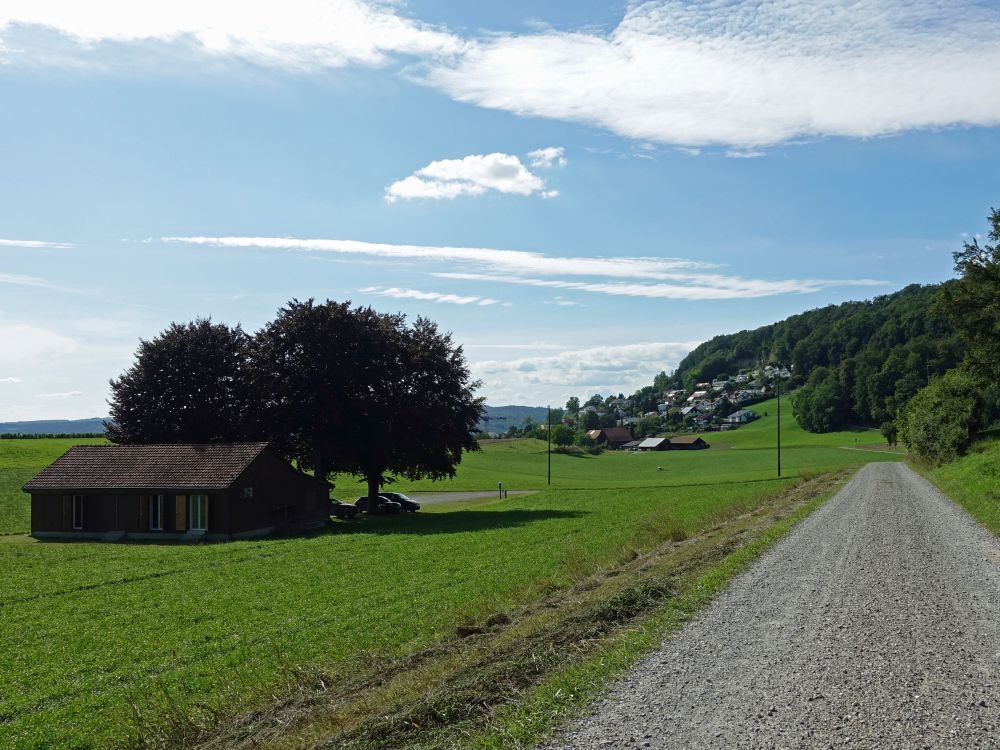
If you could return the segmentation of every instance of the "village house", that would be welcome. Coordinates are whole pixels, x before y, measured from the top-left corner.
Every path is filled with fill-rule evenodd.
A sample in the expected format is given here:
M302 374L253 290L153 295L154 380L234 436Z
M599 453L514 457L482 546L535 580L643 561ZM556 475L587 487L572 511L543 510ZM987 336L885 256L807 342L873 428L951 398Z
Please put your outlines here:
M661 451L670 449L670 441L666 438L661 438L651 437L643 440L636 446L637 450L644 451Z
M704 441L701 437L687 436L678 436L669 439L669 446L671 450L691 450L706 449L710 447L708 443Z
M724 418L723 418L722 422L732 425L744 424L757 418L758 415L754 411L750 410L740 409Z
M618 448L633 440L633 436L627 427L610 427L608 428L590 430L587 434L599 444L613 449Z
M37 538L142 539L228 539L249 538L319 526L329 521L329 485L294 469L265 443L237 443L229 444L200 444L75 446L22 487L31 497L31 534Z

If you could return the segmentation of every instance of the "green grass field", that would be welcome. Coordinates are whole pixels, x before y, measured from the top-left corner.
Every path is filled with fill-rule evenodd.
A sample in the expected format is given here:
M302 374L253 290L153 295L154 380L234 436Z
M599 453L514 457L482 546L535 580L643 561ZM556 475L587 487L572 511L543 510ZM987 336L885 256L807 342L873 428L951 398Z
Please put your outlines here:
M959 503L984 525L1000 536L1000 434L995 433L975 444L969 454L951 463L930 469L924 469L925 474L944 492Z
M227 711L252 705L303 665L331 670L403 655L452 636L455 624L536 600L543 592L672 537L695 533L717 523L721 515L758 506L790 485L774 476L774 451L767 446L767 419L749 429L710 437L716 447L707 451L640 454L612 453L583 458L553 456L554 488L540 493L488 504L446 504L406 518L363 518L312 536L202 545L156 544L42 543L26 537L26 506L19 485L76 441L0 440L0 515L8 533L0 539L0 748L107 747L133 731L134 706L154 725L173 710L201 704ZM545 455L538 443L495 444L467 458L453 483L409 483L403 488L493 489L501 479L509 488L543 486ZM798 434L790 423L784 458L787 476L900 457L892 454L844 449L876 439L870 433L842 433L837 437Z
M751 407L759 414L767 416L733 431L703 434L712 447L703 451L631 452L609 451L599 456L572 456L557 454L552 455L552 486L610 488L695 485L723 481L765 481L776 478L776 401L770 400ZM545 488L547 471L545 442L536 440L494 441L478 453L467 454L454 479L436 482L425 480L415 482L399 481L391 489L402 491L493 490L501 481L508 490ZM782 472L784 476L793 476L879 460L901 460L901 454L886 451L884 441L877 430L866 429L824 434L808 433L798 426L791 414L789 401L782 401ZM336 491L349 500L364 492L364 485L351 477L339 477Z

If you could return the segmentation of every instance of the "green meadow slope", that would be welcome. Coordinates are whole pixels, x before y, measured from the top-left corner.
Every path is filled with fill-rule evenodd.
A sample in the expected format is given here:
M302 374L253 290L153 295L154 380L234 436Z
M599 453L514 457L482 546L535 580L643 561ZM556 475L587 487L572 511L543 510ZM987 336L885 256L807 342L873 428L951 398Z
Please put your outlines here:
M1000 536L1000 434L995 434L976 443L969 454L951 463L933 468L922 468L924 474L946 494L960 504L985 526Z
M27 536L27 503L19 488L28 477L77 441L0 440L1 506L7 535L0 537L0 643L0 748L105 747L136 732L133 719L138 709L142 727L159 726L170 716L198 714L200 705L227 712L255 705L309 666L333 673L396 658L451 638L457 625L528 603L600 567L615 564L666 540L691 536L745 511L768 505L797 481L787 476L899 457L885 453L845 450L876 436L866 433L817 436L797 435L789 422L784 479L775 479L773 449L767 445L768 417L743 434L714 435L711 451L640 454L612 453L583 458L553 455L554 488L487 504L446 504L406 517L360 518L310 536L217 544L121 544L36 542ZM544 487L545 445L531 442L490 444L464 461L452 489L493 489L500 480L510 487ZM442 489L442 483L410 483L403 486Z

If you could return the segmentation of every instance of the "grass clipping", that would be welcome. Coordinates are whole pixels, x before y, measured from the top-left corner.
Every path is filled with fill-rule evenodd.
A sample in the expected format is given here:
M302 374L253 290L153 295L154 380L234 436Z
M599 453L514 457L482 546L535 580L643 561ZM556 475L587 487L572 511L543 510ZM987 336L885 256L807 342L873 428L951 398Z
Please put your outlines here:
M748 513L721 515L713 528L689 538L671 529L650 529L663 543L645 555L623 550L621 564L580 577L573 585L552 591L529 606L458 626L454 639L393 662L355 661L335 674L290 670L287 691L259 710L233 717L171 717L168 730L137 735L134 747L263 748L285 749L326 747L359 750L531 747L561 722L580 711L610 679L624 671L724 587L727 582L844 482L850 471L804 479L762 507Z

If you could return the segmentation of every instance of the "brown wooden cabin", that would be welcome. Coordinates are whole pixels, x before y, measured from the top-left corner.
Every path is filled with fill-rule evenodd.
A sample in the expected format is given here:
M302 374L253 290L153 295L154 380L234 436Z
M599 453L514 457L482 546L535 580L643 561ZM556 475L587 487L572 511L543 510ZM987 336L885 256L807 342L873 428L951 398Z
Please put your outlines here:
M627 427L612 427L606 428L591 430L586 433L600 445L615 449L619 448L634 440L630 431Z
M696 450L710 448L709 444L700 437L686 436L678 436L670 439L670 449L675 450Z
M237 443L229 444L200 444L75 446L22 487L31 495L31 534L37 538L140 539L233 539L257 537L319 526L329 521L329 485L292 468L265 443Z

